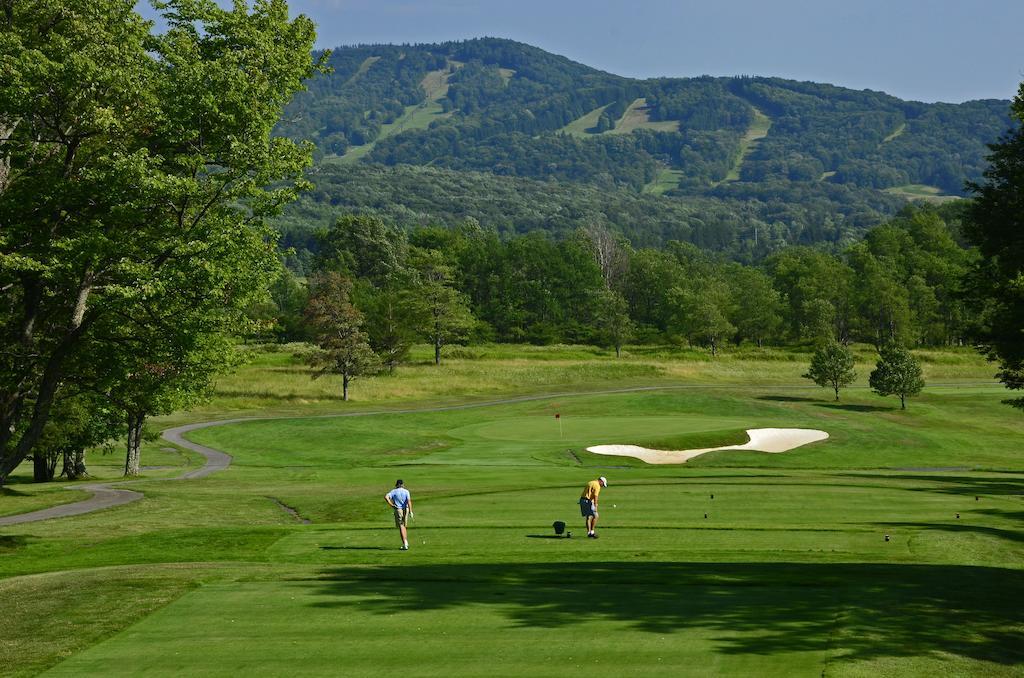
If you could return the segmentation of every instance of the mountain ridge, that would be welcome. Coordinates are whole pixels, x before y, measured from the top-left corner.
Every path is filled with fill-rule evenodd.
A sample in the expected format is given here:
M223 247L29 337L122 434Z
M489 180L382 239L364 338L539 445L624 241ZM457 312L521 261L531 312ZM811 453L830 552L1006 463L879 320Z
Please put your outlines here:
M955 104L906 101L880 91L762 76L633 79L609 73L526 44L503 39L480 39L416 45L376 45L338 48L328 58L334 72L314 79L289 108L278 133L314 141L319 164L354 163L398 167L410 165L559 182L577 182L608 190L655 192L686 202L701 198L730 202L758 201L769 224L774 222L771 206L812 198L835 202L838 220L853 218L857 228L893 213L887 200L872 194L935 200L964 196L964 182L979 180L986 164L987 146L1010 128L1009 100L977 100ZM405 200L394 190L380 202ZM855 205L873 205L862 214ZM793 225L783 213L780 223Z

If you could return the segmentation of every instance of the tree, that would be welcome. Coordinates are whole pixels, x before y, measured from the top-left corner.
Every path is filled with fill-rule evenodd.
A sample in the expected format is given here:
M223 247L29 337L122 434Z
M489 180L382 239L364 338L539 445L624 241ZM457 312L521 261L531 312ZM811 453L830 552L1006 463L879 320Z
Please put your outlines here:
M362 329L364 315L352 305L350 299L352 284L350 280L338 273L329 272L316 275L311 282L311 293L305 316L319 349L309 355L310 364L321 369L313 374L314 379L329 373L342 375L343 400L347 401L350 382L357 377L375 372L379 366L379 359L370 347L366 333Z
M782 306L780 294L772 287L771 280L764 272L756 268L735 264L727 268L728 279L733 289L734 302L730 320L737 328L738 340L746 339L755 341L758 347L762 346L764 341L776 335L782 323Z
M605 226L598 224L590 224L582 229L583 235L586 239L590 250L600 270L605 287L609 289L619 289L622 280L628 270L629 260L628 253L622 242L622 238L612 232Z
M905 404L906 398L919 394L925 384L922 375L922 371L919 363L907 349L897 344L890 344L881 348L880 355L875 368L869 376L869 384L872 389L881 396L898 395L901 401L901 409L906 409Z
M856 379L855 363L853 355L849 348L833 340L822 344L813 355L808 372L801 376L811 380L820 387L833 387L835 394L835 400L839 401L839 393L841 388L850 384Z
M983 325L975 334L983 354L1000 365L999 378L1011 391L1024 389L1024 304L1024 212L1024 82L1012 103L1012 114L1016 121L1016 127L991 148L984 183L968 185L975 197L969 207L963 229L968 239L979 248L982 255L969 281L972 295L989 305ZM1024 409L1024 397L1008 401L1016 407Z
M109 443L121 432L119 412L105 399L85 393L63 398L54 405L54 415L47 423L39 443L33 452L34 482L50 482L54 477L58 463L62 462L61 475L72 481L86 475L85 450Z
M409 276L407 272L390 276L382 282L380 287L374 287L368 284L356 286L358 305L366 311L366 329L370 346L390 373L407 357L415 338L413 311L412 303L413 293L409 288Z
M347 275L354 279L367 279L378 285L386 278L400 273L408 256L408 246L405 232L386 223L380 217L361 215L343 215L328 229L317 233L319 252L314 263L316 270L333 270Z
M711 348L712 356L717 356L717 350L720 342L736 333L736 328L728 320L731 301L728 286L724 281L712 277L691 280L683 288L676 287L669 291L669 298L675 312L671 326L675 331L685 336L692 343L707 344Z
M461 340L467 335L473 324L473 318L464 295L454 288L452 270L438 250L418 250L413 258L413 264L417 273L417 281L413 289L412 311L417 332L434 347L435 366L440 364L441 350L444 345Z
M633 323L628 313L628 305L622 294L608 289L598 292L597 311L597 335L600 342L613 347L617 358L621 356L621 346L631 339L634 330Z
M171 0L159 4L168 30L157 36L124 0L6 2L0 16L0 54L4 54L0 111L0 321L0 484L34 450L66 388L97 391L123 372L110 360L100 360L112 373L90 369L85 358L117 347L103 330L119 323L148 324L149 311L176 297L188 298L194 321L187 324L205 334L224 335L245 326L244 310L264 295L276 267L273 232L263 223L307 185L300 175L309 162L310 149L270 134L286 102L319 67L313 60L314 25L302 15L290 21L284 0L261 0L250 10L244 1L222 10L213 0Z

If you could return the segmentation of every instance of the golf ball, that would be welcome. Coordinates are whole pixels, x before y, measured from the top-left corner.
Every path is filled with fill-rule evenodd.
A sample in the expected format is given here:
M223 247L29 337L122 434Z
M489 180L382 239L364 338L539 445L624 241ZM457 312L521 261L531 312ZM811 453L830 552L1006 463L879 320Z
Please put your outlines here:
M613 508L615 508L618 506L614 504L613 503Z

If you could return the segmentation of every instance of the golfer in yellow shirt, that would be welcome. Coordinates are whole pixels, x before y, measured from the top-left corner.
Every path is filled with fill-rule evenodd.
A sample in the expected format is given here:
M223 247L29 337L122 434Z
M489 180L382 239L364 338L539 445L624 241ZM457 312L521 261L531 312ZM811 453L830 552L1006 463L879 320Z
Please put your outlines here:
M608 482L606 478L602 476L595 480L588 482L579 501L581 511L581 515L585 518L586 526L588 532L587 537L596 539L598 536L596 533L596 524L598 517L598 500L601 489L607 486Z

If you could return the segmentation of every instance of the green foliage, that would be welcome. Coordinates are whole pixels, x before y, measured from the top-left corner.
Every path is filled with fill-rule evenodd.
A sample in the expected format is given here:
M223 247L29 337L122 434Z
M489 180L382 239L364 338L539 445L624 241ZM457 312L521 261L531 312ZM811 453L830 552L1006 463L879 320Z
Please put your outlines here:
M463 296L477 323L463 338L472 342L594 343L614 347L631 337L643 343L682 340L710 348L714 355L726 343L861 341L881 345L895 337L922 346L958 345L977 314L960 297L961 276L976 254L957 243L958 213L950 208L907 208L895 219L868 232L865 239L837 255L805 247L791 247L767 258L763 267L745 266L681 242L670 242L666 251L632 248L621 235L597 221L577 230L559 242L537 232L505 239L468 218L453 228L417 227L407 233L373 217L348 216L320 235L323 250L313 260L325 266L364 272L356 284L352 302L367 315L372 346L382 354L395 351L394 366L404 357L416 314L415 276L409 250L443 265L447 284ZM337 231L371 223L377 236L345 236Z
M909 351L900 345L892 343L885 346L881 349L880 356L875 368L869 376L869 384L873 390L881 396L898 395L901 401L901 409L905 409L905 398L919 394L925 383L923 379L921 366Z
M447 344L461 342L472 328L473 318L465 298L453 285L453 272L438 250L415 250L411 262L417 276L412 293L411 310L414 326L419 335L434 347L434 363L439 366L442 347Z
M362 328L364 320L363 314L351 304L352 281L337 272L319 273L311 279L309 300L305 313L306 320L318 348L307 356L308 363L320 369L311 376L315 379L326 374L339 374L342 378L342 398L347 402L350 382L357 377L375 372L379 366L379 359L369 345L369 338Z
M621 354L622 346L633 338L634 326L628 312L628 305L624 297L619 293L605 288L598 293L597 306L597 339L599 344L613 347L618 358Z
M977 302L987 304L984 322L975 332L989 358L1000 363L999 377L1008 388L1014 390L1024 389L1024 338L1020 335L1024 323L1024 243L1021 238L1024 218L1024 82L1012 104L1016 127L993 146L983 183L970 186L976 198L969 206L964 226L964 234L979 249L981 256L974 267L969 284L971 294ZM1024 408L1024 397L1010 401L1015 407Z
M854 357L850 349L833 340L823 344L814 353L807 373L801 376L811 380L820 387L833 387L835 394L835 400L839 402L839 393L841 388L847 386L855 381L857 375L854 369Z
M310 149L270 135L285 103L318 68L310 56L315 31L305 16L289 21L286 3L274 0L224 9L209 1L175 0L160 4L167 32L151 36L149 25L121 0L86 0L75 2L10 3L0 15L4 81L0 95L0 224L0 345L0 482L37 445L56 403L79 392L102 393L133 408L135 418L189 402L227 358L225 336L246 328L245 311L262 298L276 268L273 233L263 222L296 196ZM158 377L170 368L175 379Z

